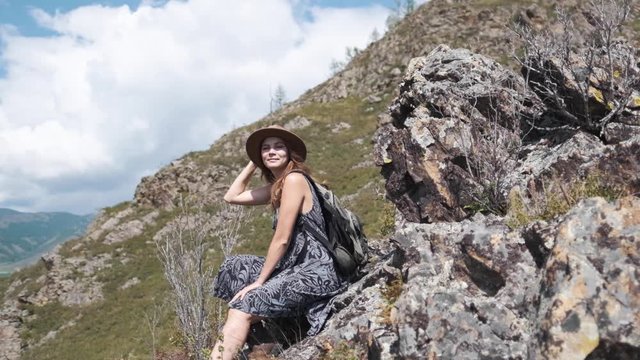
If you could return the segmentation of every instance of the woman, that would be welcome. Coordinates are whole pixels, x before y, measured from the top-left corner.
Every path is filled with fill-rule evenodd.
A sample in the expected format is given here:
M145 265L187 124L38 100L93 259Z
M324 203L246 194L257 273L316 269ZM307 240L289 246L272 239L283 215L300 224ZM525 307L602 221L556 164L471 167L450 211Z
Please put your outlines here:
M311 235L326 236L323 217L316 193L305 174L310 174L304 163L307 151L304 142L296 135L279 126L274 126L258 129L247 138L246 151L251 160L232 183L224 198L227 203L246 205L271 204L276 214L274 225L275 230L266 257L247 255L231 256L224 261L214 282L214 295L229 302L230 309L221 336L213 348L212 359L231 359L244 344L251 324L265 318L292 317L304 314L311 325L307 335L314 335L320 331L329 314L328 299L346 288L347 282L336 270L332 257L319 241ZM251 190L245 190L256 167L260 168L267 185ZM315 227L314 231L306 231L310 227Z

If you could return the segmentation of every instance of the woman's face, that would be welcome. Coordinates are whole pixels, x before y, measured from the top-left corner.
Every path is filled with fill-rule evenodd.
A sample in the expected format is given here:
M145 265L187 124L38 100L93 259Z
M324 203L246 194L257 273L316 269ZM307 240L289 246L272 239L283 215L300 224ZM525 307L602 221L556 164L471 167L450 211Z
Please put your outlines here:
M285 143L281 138L275 137L268 137L262 142L261 149L261 155L263 163L265 167L271 170L284 169L288 163L289 159L289 153Z

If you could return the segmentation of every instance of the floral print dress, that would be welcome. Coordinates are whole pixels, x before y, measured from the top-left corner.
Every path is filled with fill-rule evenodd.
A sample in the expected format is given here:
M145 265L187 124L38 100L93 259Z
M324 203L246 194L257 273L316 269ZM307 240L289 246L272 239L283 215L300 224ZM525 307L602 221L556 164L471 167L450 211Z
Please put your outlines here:
M296 221L289 246L285 254L280 260L270 278L260 287L248 292L242 300L238 299L228 305L231 308L255 315L268 318L285 317L294 317L304 314L311 326L306 335L315 335L321 330L330 313L329 300L335 295L345 290L349 282L338 273L330 254L317 238L319 236L326 236L324 220L318 198L313 186L309 183L313 197L313 208L306 214L300 213ZM229 302L237 292L257 280L264 263L265 257L249 255L235 255L225 259L214 281L214 295ZM277 223L277 213L275 214L273 229Z

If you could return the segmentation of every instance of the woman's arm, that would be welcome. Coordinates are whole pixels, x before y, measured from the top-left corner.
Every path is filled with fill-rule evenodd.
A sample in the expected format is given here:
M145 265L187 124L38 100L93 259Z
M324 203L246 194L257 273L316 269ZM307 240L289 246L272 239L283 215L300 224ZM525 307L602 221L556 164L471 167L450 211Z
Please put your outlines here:
M244 191L253 174L256 169L256 167L254 163L250 161L233 182L224 196L224 200L228 203L242 205L261 205L268 204L270 200L271 184L266 185L256 189Z
M257 280L237 293L231 301L233 301L237 298L242 299L247 292L264 284L273 272L278 262L284 255L289 245L290 240L298 215L302 210L307 183L303 175L299 173L291 173L286 177L284 182L280 204L278 221L276 229L268 250L264 265Z

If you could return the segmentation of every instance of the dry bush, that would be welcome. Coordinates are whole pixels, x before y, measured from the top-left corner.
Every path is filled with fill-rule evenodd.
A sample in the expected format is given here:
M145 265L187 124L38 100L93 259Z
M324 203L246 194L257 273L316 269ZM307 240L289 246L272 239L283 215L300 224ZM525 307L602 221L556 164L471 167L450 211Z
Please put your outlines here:
M219 239L220 248L225 257L229 256L234 248L239 245L240 239L240 235L239 231L241 227L242 223L240 220L245 218L246 215L244 206L230 205L224 201L221 209L217 213L218 221L217 219L218 224L223 224L223 226L216 227L213 235Z
M149 346L151 350L151 359L154 360L157 358L158 352L158 347L159 327L162 321L163 316L165 313L165 308L168 302L164 301L158 302L154 299L153 306L148 309L144 311L144 321L148 331L149 331L149 337L147 340Z
M503 215L506 211L507 203L505 192L505 180L517 165L517 153L521 143L517 123L514 121L520 118L515 115L519 111L514 108L503 108L507 106L515 106L512 102L500 101L500 94L492 94L483 99L484 104L482 106L484 113L482 118L476 116L477 120L470 123L468 131L461 131L458 139L459 147L463 152L465 159L464 165L473 180L478 186L474 187L470 186L463 189L465 195L472 199L471 203L465 206L465 210L474 213L479 212ZM478 108L478 98L468 99L474 110ZM498 109L497 102L501 103L502 108Z
M204 353L210 342L210 329L208 312L213 275L211 267L206 266L205 261L212 224L212 217L197 208L193 210L181 201L176 219L170 223L155 237L158 254L164 269L164 274L173 292L173 303L187 349L196 360L206 359Z
M178 207L177 216L154 237L159 258L163 266L165 276L172 291L172 299L182 335L182 341L188 352L190 357L199 360L207 358L212 333L211 325L212 319L216 325L221 324L224 311L222 302L212 297L213 271L212 262L207 260L207 253L217 237L221 250L225 255L229 255L239 240L238 230L244 218L244 212L240 209L225 204L216 217L206 211L202 203L191 204L182 199Z
M631 0L595 0L589 1L581 14L566 9L558 8L557 15L561 29L555 31L549 27L539 32L526 26L517 26L515 31L523 43L522 56L516 56L522 66L522 71L529 85L548 107L548 112L535 123L529 122L529 131L536 130L546 132L564 129L571 130L583 130L602 137L606 126L611 122L638 124L637 119L630 115L628 109L633 96L637 96L640 83L640 73L637 63L635 49L621 37L623 26L631 15ZM588 31L579 30L576 24L579 20L588 24Z

